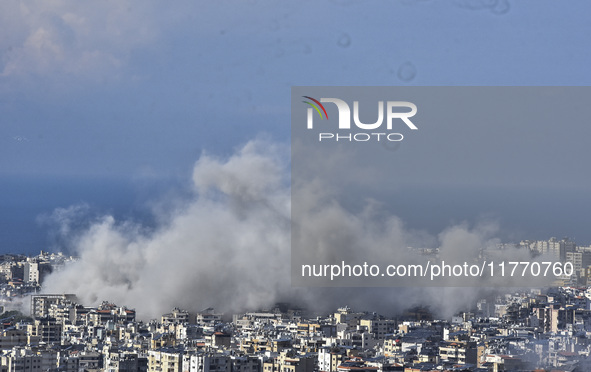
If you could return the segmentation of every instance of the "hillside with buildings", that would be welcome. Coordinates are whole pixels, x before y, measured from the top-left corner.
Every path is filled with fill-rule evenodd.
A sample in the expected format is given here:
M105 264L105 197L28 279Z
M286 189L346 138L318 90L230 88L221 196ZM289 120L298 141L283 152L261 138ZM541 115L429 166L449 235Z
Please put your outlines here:
M0 263L3 312L0 319L0 371L73 371L228 372L320 372L464 371L591 371L591 290L586 285L591 263L589 247L579 247L572 241L552 239L546 241L526 241L497 248L520 247L536 254L553 254L573 264L578 274L558 287L521 290L509 289L505 293L481 299L449 319L437 319L435 309L416 307L399 314L381 315L366 309L353 309L346 306L348 300L342 297L342 305L329 314L310 314L305 309L293 308L285 303L268 308L222 315L214 309L180 309L171 303L171 312L151 320L138 320L135 309L100 298L97 305L81 303L75 294L46 294L41 291L44 276L76 259L72 257L44 252L37 256L3 255ZM15 312L16 304L28 305Z

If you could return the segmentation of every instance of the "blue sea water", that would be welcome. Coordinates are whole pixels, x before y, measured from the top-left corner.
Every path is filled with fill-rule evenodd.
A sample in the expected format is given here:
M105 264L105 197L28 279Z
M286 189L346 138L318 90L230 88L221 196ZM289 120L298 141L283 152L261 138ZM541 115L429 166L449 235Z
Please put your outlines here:
M431 187L427 186L400 189L390 195L372 195L382 201L388 212L401 218L408 229L423 230L434 236L450 226L463 223L473 226L484 221L493 221L500 224L496 236L506 242L514 242L524 239L541 239L569 237L581 245L589 245L591 241L591 198L585 190L525 190L482 188L472 189ZM133 220L149 228L157 223L151 211L151 203L173 190L183 189L178 183L170 182L139 183L128 179L69 177L0 177L0 253L36 254L41 250L55 251L61 249L52 230L56 227L43 221L57 208L66 208L74 205L87 204L92 215L110 214L119 220ZM345 206L353 210L359 210L363 207L358 201L365 199L357 197Z
M56 208L65 208L75 205L86 204L93 214L111 214L120 219L134 219L146 224L153 223L145 200L150 192L143 189L130 180L75 177L19 177L0 177L0 253L12 253L35 254L42 250L59 250L51 230L56 228L46 218L51 215Z

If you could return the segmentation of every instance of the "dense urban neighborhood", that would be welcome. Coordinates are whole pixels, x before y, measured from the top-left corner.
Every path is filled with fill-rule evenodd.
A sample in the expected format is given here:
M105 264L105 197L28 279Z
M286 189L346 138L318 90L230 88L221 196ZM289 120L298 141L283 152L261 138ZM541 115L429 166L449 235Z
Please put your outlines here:
M0 266L2 305L0 344L0 371L38 371L269 372L509 371L591 371L591 291L586 282L591 264L589 247L578 247L573 241L553 239L546 241L524 241L515 245L539 254L555 254L576 267L577 275L551 288L510 289L479 301L448 319L436 319L437 310L426 307L414 307L393 316L384 316L367 309L348 308L347 298L330 314L317 315L284 303L278 303L268 308L233 314L222 314L213 309L181 309L170 303L171 312L152 320L139 320L135 314L142 311L100 299L98 304L82 304L75 294L49 294L42 291L43 277L77 259L61 254L42 252L38 256L2 255ZM29 303L28 309L17 309L16 304Z

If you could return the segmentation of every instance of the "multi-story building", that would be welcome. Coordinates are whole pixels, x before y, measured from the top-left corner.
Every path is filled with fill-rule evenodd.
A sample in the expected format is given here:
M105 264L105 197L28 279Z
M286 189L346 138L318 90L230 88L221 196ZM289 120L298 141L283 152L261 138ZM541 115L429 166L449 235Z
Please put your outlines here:
M17 347L2 356L0 364L6 372L34 372L55 370L57 368L58 360L57 352L48 350L37 352L29 348L23 348Z
M25 346L28 344L29 340L26 330L11 328L13 329L6 329L0 331L0 350L9 350L15 347L20 346Z
M316 358L312 355L295 355L294 353L286 352L282 352L275 358L273 358L263 363L263 372L313 372Z
M35 295L31 296L31 316L34 318L41 318L53 316L55 317L55 309L63 308L69 306L77 301L76 295L72 294L63 294L59 295L55 294L49 294L47 295Z
M389 319L360 319L360 326L365 327L369 333L373 335L374 339L379 340L383 340L388 334L392 334L396 326L396 321Z
M445 361L460 364L477 364L477 347L476 342L464 341L444 341L439 348L439 355L442 361Z
M160 349L158 350L152 350L148 351L148 372L183 372L183 353L181 350L169 349Z
M24 265L24 269L23 280L26 283L32 283L36 284L40 283L39 263L31 261L27 261Z
M104 359L103 366L105 372L138 372L140 368L140 360L137 353L133 352L128 352L115 350L111 350L104 354Z
M172 311L171 313L166 314L162 315L161 319L161 323L166 324L179 324L188 323L189 321L189 313L186 311L175 307Z
M231 372L231 364L230 357L221 353L194 353L192 354L187 354L183 355L183 372Z

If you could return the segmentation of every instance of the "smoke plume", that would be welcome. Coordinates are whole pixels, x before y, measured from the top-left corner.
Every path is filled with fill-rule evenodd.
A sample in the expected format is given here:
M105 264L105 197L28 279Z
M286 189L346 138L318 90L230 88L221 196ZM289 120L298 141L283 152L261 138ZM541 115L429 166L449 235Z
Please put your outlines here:
M263 308L284 301L318 311L330 311L339 306L348 305L359 310L370 310L390 314L415 305L427 305L438 315L446 316L471 305L482 292L480 288L292 288L290 282L290 220L291 208L288 152L286 148L266 141L257 140L248 143L228 158L222 159L204 153L194 166L192 179L194 188L193 196L164 215L157 216L158 227L148 228L132 221L118 221L111 215L100 216L87 225L74 231L69 227L72 222L67 209L59 210L60 231L65 234L79 259L47 277L44 284L45 293L75 293L84 305L93 305L105 300L135 308L141 318L158 317L176 306L195 312L208 306L227 313ZM465 225L451 227L436 237L424 237L425 233L408 231L396 216L388 216L386 224L373 221L384 217L370 212L353 215L330 199L311 193L309 199L314 201L317 224L309 224L307 234L316 236L330 233L330 229L323 228L322 221L343 221L359 227L355 232L371 252L376 252L388 242L401 248L418 241L435 241L450 256L479 250L495 243L494 228L479 226L472 229ZM70 208L70 212L79 213L80 208Z

